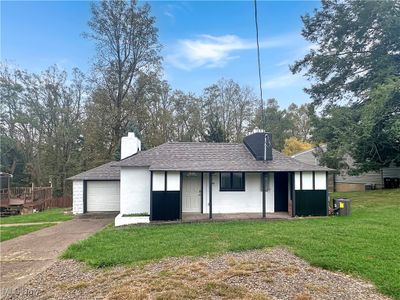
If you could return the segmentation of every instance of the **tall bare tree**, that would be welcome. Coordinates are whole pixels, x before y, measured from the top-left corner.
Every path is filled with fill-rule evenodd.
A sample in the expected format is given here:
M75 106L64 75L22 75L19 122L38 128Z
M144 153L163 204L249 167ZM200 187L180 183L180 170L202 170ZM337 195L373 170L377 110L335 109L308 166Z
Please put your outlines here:
M310 104L303 104L299 106L293 103L287 108L287 114L288 120L291 124L290 133L292 137L295 137L302 141L306 141L310 140L312 127L311 124L311 115L313 111L310 106Z
M92 16L89 22L90 32L84 33L86 37L95 41L97 54L93 65L95 85L101 88L105 100L110 102L110 109L106 112L110 115L109 119L112 129L108 151L109 158L113 156L118 147L119 141L127 128L132 111L132 102L138 101L133 95L133 84L138 78L141 73L153 72L160 68L160 59L159 52L161 47L158 41L158 30L155 26L155 18L150 15L150 6L146 4L139 6L136 1L104 0L91 4Z
M222 140L228 142L240 142L247 131L253 115L256 102L256 99L251 89L247 87L242 87L237 83L232 80L221 79L217 83L210 86L205 89L203 95L203 106L206 123L205 128L213 127L222 127L222 132L219 128L217 131L221 131L223 136ZM218 136L218 140L222 139Z
M203 130L201 115L201 99L190 93L185 93L181 91L177 90L172 95L172 100L174 112L173 113L174 119L175 135L175 139L181 141L198 141L202 134L202 128Z

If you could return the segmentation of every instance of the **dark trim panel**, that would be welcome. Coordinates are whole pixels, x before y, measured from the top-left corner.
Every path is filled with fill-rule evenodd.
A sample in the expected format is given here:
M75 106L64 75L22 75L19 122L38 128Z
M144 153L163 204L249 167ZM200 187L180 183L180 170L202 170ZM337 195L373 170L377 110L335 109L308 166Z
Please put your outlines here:
M296 215L301 216L325 216L327 211L326 190L295 190L296 203L295 207Z
M87 180L83 180L83 213L87 213Z
M203 214L204 209L203 205L204 207L203 201L204 203L204 174L205 173L201 172L201 213Z
M295 217L296 213L295 206L296 208L296 195L295 190L296 192L295 187L295 172L293 172L291 178L292 176L292 187L291 185L292 193L292 217Z
M303 190L303 173L304 172L300 171L300 190Z
M312 189L315 190L315 171L313 171L312 174Z
M262 174L261 172L262 180L262 217L265 218L266 218L266 195L265 178L266 174L268 177L268 173L263 172Z
M289 174L288 172L290 187L289 195L291 200L293 200L294 194L294 190L295 178L295 174L294 172L290 172Z
M209 218L212 219L212 172L209 172Z
M326 204L327 202L326 211L326 216L330 215L329 214L329 205L330 207L329 198L329 192L328 183L329 185L328 174L330 173L326 172Z
M180 220L182 220L182 215L183 205L182 207L183 198L182 200L183 194L183 172L179 172L180 178L180 185L179 189L180 195L180 215L179 213L180 217Z
M152 191L153 187L153 171L150 171L150 221L154 220L153 219L153 195Z
M180 191L153 191L152 194L153 200L153 204L151 217L152 221L171 221L180 219L180 199L181 195Z
M165 171L164 174L164 191L168 191L167 186L167 171Z

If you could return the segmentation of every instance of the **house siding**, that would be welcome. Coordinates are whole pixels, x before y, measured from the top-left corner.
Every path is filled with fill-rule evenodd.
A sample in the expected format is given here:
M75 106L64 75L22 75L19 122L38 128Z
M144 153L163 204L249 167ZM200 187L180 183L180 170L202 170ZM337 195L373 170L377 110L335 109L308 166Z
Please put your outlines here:
M400 178L400 168L396 167L390 167L388 168L382 168L380 172L369 172L362 174L358 176L351 176L345 173L340 175L336 175L335 179L336 185L336 191L342 192L347 191L365 191L365 184L374 184L377 189L384 188L383 178Z
M382 168L382 177L385 178L400 178L400 167L391 167L387 168Z
M146 213L150 213L150 172L148 168L144 167L121 167L120 194L120 204L121 214Z
M340 175L336 175L335 180L336 183L360 184L375 184L378 188L382 188L382 176L380 172L370 172L362 174L358 176L351 176L347 174L344 171L344 173Z
M74 180L73 183L73 214L80 214L84 213L84 205L83 201L84 187L83 189L84 184L83 180Z
M262 213L262 204L261 173L246 173L245 178L245 191L238 191L226 192L220 191L220 177L218 172L212 174L212 203L213 213ZM274 174L269 172L269 189L266 193L266 212L274 212ZM209 213L209 174L204 172L203 187L203 213Z

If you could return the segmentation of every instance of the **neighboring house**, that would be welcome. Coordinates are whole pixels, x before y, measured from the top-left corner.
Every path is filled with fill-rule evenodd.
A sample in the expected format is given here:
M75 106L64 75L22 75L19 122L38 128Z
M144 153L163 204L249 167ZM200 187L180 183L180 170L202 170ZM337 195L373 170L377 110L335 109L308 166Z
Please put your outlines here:
M383 168L378 172L368 172L355 176L349 175L347 169L338 170L338 174L330 173L328 183L329 181L329 191L345 192L348 191L364 191L368 188L380 189L385 187L385 180L396 178L400 178L400 167L393 166L387 168ZM292 156L291 157L307 164L320 165L318 159L315 154L316 154L317 148L312 148L312 149L301 152ZM346 163L350 168L354 165L354 161L348 154L345 158ZM326 145L322 145L318 148L326 152Z
M245 137L244 143L220 143L176 142L166 143L146 151L140 151L140 142L132 133L122 139L121 150L121 161L108 163L70 178L73 182L73 212L77 214L89 212L112 211L121 212L115 220L132 217L135 223L140 215L149 215L146 219L151 221L166 220L181 220L184 215L200 215L213 218L214 214L225 214L250 213L265 217L267 213L284 212L291 216L300 215L327 215L328 209L327 174L330 169L316 165L306 164L286 156L271 148L271 135L259 132Z

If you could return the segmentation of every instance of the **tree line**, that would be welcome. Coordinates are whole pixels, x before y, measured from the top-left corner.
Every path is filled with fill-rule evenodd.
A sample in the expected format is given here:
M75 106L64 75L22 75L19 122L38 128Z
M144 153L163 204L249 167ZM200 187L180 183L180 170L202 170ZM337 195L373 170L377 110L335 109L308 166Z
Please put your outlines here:
M393 1L372 2L358 1L323 1L321 9L303 17L303 37L316 45L305 57L291 65L293 73L304 72L313 82L308 90L312 103L300 105L292 104L286 109L280 108L277 99L268 99L261 111L260 102L253 90L230 79L222 79L206 88L198 95L173 88L162 77L162 60L157 29L148 4L139 5L134 1L111 0L93 3L89 29L83 36L95 42L96 52L90 72L84 73L75 68L71 74L54 66L39 73L31 73L3 62L0 69L1 123L1 170L13 174L13 185L48 185L50 180L56 194L69 193L68 177L111 160L119 159L121 137L131 130L142 140L144 150L171 141L241 142L244 136L257 128L272 132L273 146L289 155L321 143L327 143L327 151L319 154L322 163L330 167L343 167L343 156L350 153L356 162L356 169L360 172L400 163L400 122L399 118L400 58L400 23L399 4Z
M0 91L2 100L1 131L1 169L14 175L13 183L19 185L47 185L50 180L57 193L68 192L66 178L79 172L119 158L120 154L120 138L130 131L135 132L143 142L143 148L147 149L171 141L242 142L243 137L262 125L259 118L260 112L260 103L252 89L240 85L232 80L222 79L206 88L200 96L178 90L172 90L169 84L157 77L141 74L137 83L137 90L126 96L118 114L104 91L98 87L92 90L84 74L75 69L70 81L66 72L53 66L38 75L3 64L0 73ZM299 139L307 139L308 134L301 122L307 117L306 105L298 106L293 104L287 109L281 109L275 99L269 99L264 111L267 116L266 129L274 134L273 142L276 148L282 150L286 139L293 136ZM123 114L123 118L115 118Z

